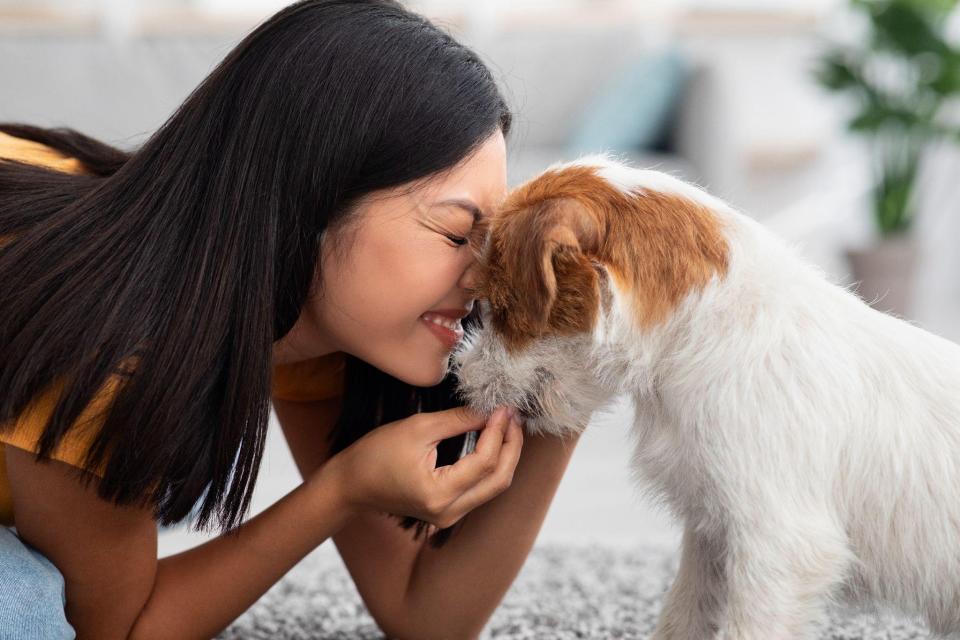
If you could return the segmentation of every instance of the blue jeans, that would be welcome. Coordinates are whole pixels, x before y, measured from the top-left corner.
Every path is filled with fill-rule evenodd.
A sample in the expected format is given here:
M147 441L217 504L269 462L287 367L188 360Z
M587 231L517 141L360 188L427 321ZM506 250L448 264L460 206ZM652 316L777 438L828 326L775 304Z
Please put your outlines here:
M0 640L72 640L77 635L65 616L65 586L63 576L52 562L17 536L14 528L0 526Z

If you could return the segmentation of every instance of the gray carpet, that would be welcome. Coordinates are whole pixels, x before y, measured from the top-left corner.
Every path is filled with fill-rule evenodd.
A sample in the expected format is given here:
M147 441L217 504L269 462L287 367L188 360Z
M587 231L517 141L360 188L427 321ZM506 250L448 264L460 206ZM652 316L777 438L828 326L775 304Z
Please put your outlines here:
M570 547L555 545L537 545L484 632L484 637L503 639L569 639L594 638L647 639L654 628L662 596L676 570L676 556L671 552L648 547L623 550L599 547ZM384 638L361 602L355 587L335 549L327 543L303 560L218 638L222 640L365 639ZM895 617L837 612L819 637L831 640L897 640L929 638L922 625Z

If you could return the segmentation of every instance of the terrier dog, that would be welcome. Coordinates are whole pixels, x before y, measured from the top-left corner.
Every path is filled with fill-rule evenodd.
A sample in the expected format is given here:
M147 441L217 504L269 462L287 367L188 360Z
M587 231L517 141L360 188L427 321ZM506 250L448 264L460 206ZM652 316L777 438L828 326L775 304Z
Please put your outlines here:
M697 187L658 171L633 169L605 156L592 156L557 166L512 191L493 219L482 252L479 298L483 327L467 335L453 358L461 394L469 404L486 412L501 404L518 407L530 432L558 434L583 430L592 413L624 393L635 403L633 473L684 525L679 573L666 596L655 639L773 640L810 637L830 602L842 600L862 606L883 603L926 618L932 630L943 635L960 629L960 346L870 307L853 293L833 283L763 226Z

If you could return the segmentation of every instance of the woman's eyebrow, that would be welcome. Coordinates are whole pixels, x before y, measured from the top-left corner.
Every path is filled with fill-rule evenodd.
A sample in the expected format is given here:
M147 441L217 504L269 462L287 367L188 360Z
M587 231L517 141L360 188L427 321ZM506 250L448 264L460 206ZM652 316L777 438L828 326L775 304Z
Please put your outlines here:
M434 206L456 206L473 215L474 223L482 222L485 217L484 212L475 204L472 201L463 199L456 198L454 199L448 199L434 203Z

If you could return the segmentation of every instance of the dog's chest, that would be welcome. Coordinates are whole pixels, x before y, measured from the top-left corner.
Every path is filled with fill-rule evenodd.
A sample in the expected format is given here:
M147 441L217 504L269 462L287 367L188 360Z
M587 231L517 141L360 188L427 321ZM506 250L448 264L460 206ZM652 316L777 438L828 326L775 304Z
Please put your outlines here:
M635 446L631 462L644 489L653 491L668 502L670 506L677 514L689 518L701 512L708 487L703 459L690 430L680 428L655 400L635 401L633 430Z

